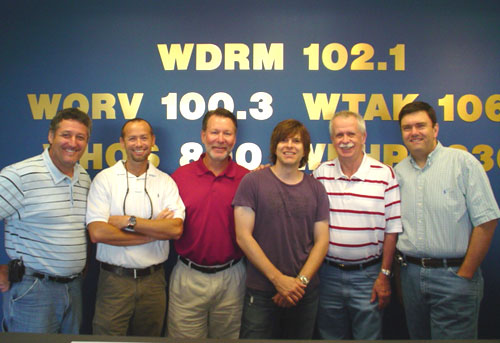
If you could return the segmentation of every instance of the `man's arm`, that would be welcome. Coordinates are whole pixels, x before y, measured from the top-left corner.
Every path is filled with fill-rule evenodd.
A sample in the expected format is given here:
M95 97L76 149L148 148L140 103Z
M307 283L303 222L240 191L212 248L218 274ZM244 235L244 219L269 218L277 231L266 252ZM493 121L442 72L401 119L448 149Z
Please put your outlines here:
M0 265L0 292L4 292L8 291L10 287L10 283L8 279L8 266L7 264L4 264Z
M381 309L385 308L390 302L391 290L390 281L389 276L384 275L381 271L379 274L374 284L372 289L372 293L370 301L372 303L378 299L378 308ZM391 270L394 253L398 235L397 233L385 233L384 237L383 254L381 267L382 269Z
M166 209L160 213L156 219L152 220L141 218L137 218L134 228L136 232L124 231L123 228L127 227L130 216L110 216L108 222L97 221L89 223L88 228L90 237L93 243L97 242L120 246L127 246L144 244L156 240L178 239L182 233L183 227L183 220L179 218L172 218L173 212Z
M0 175L0 220L3 220L15 213L19 216L18 208L21 208L24 195L21 191L22 187L20 186L22 183L20 178L11 168L5 168ZM4 292L8 291L10 287L10 283L8 279L8 265L3 263L0 267L0 292ZM6 225L4 220L4 230Z
M179 218L157 218L153 220L141 218L137 217L134 229L137 233L140 233L158 240L179 239L183 231L183 220ZM110 224L120 229L127 227L130 216L124 216L121 215L117 216L110 216L108 222Z
M266 276L271 281L278 292L290 303L294 305L302 298L305 293L305 287L299 280L294 277L284 275L275 267L267 257L262 249L252 235L254 229L255 217L255 212L249 207L239 206L235 206L234 214L235 218L236 239L238 244L250 262Z
M306 261L306 262L298 274L305 276L310 280L314 276L321 265L327 253L329 244L329 235L328 220L323 221L319 221L314 224L314 244ZM287 302L285 298L279 293L273 297L273 301L280 307L291 307L293 304Z
M329 242L329 236L328 219L323 221L319 221L314 224L314 244L306 261L306 262L298 274L306 276L310 280L314 276L324 260L328 250Z
M457 273L460 276L468 279L472 279L478 267L479 267L486 255L490 246L493 235L498 221L495 219L479 225L473 229L466 254L464 260Z
M119 246L128 246L139 245L143 244L148 243L154 240L153 238L145 235L141 233L124 231L106 222L100 221L96 221L88 224L88 229L91 241L94 243L102 243Z

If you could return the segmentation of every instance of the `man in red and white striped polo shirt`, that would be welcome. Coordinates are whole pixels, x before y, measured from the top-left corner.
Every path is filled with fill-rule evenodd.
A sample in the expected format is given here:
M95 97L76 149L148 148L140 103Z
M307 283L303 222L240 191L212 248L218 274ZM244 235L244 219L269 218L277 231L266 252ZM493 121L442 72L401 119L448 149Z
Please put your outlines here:
M367 137L365 123L361 115L351 112L343 111L335 114L330 123L330 135L338 156L335 160L325 162L312 174L323 183L328 194L330 206L330 219L329 224L330 240L328 252L320 271L320 297L318 315L318 330L322 339L382 339L382 309L389 303L391 291L390 283L391 267L398 233L402 232L400 213L400 199L399 186L392 168L368 156L364 151L364 145Z

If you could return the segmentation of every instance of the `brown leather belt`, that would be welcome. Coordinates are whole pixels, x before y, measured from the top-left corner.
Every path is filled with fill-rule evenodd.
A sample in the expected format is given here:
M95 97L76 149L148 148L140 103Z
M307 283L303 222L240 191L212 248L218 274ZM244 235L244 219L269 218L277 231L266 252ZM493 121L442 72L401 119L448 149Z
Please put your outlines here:
M418 265L425 268L433 268L454 267L461 266L465 258L419 258L406 255L403 255L403 260L410 263Z

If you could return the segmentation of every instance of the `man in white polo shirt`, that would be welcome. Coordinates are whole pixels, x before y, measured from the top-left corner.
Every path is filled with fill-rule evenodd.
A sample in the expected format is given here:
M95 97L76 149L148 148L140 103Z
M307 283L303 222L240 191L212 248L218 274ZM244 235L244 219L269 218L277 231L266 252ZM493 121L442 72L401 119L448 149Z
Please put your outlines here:
M93 333L104 335L121 335L160 336L163 330L166 307L166 284L163 265L169 254L169 240L179 238L183 231L184 206L175 183L171 177L157 169L148 159L155 142L155 138L151 125L143 119L136 118L126 122L122 128L120 141L127 155L127 161L118 161L115 165L100 172L93 181L89 193L87 215L88 229L92 241L98 243L96 257L101 266L98 284L95 313L93 321Z
M400 201L399 186L392 168L366 155L363 148L367 137L365 122L359 114L346 111L335 113L330 123L330 135L338 156L335 160L326 162L313 172L314 177L323 183L328 194L330 205L330 242L328 252L320 271L320 297L317 323L319 333L322 339L336 340L341 339L382 339L382 310L390 300L391 289L389 280L394 252L398 233L402 231L400 215Z
M48 139L50 146L41 154L6 167L0 173L0 219L5 221L5 249L11 261L7 272L7 266L0 266L0 290L3 294L3 330L13 332L56 333L78 334L82 317L81 274L86 264L87 244L85 225L85 211L90 179L86 171L77 163L87 147L91 129L91 121L87 114L75 108L69 108L58 112L52 120L49 129Z

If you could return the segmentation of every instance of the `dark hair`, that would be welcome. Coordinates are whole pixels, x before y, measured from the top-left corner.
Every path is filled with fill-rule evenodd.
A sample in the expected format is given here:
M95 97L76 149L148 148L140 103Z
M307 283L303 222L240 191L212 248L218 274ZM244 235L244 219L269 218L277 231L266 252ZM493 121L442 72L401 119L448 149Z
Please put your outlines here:
M289 137L296 135L297 133L300 135L303 146L304 151L304 155L300 162L299 167L304 167L307 163L310 150L310 145L311 141L309 133L307 129L300 121L293 119L287 119L277 124L273 131L271 136L270 147L270 155L272 164L276 164L277 157L276 153L276 149L279 142L284 140Z
M425 111L430 119L432 123L433 128L437 122L436 112L435 111L428 103L419 101L415 101L417 102L412 102L405 105L401 110L399 114L399 124L401 128L401 122L403 117L406 115L417 112L421 111Z
M217 109L209 111L204 115L202 123L202 131L206 131L209 118L214 115L223 117L228 118L232 121L235 127L235 131L237 131L237 120L233 113L223 108L219 107Z
M125 134L124 130L127 125L128 124L134 122L144 122L149 126L151 135L154 136L154 134L153 129L151 125L147 120L140 118L135 118L129 120L124 123L121 129L121 136L123 139Z
M54 133L56 132L60 125L61 121L66 120L75 120L79 122L87 127L88 138L90 138L90 134L92 129L92 124L91 120L87 114L77 108L67 108L59 111L53 118L50 123L49 130Z

